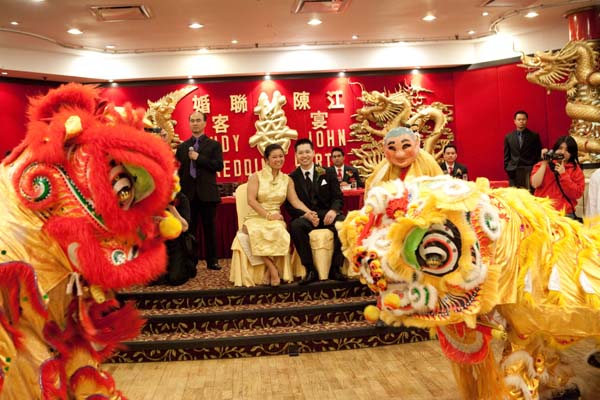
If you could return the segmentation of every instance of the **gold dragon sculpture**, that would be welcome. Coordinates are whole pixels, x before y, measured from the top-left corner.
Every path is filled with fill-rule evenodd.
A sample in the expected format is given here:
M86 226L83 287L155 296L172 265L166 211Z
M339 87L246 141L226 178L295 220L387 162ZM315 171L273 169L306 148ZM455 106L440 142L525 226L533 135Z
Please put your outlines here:
M195 86L187 86L183 88L169 93L156 101L147 100L148 108L145 113L144 118L145 125L155 128L164 129L167 133L167 141L174 150L182 142L175 130L176 121L172 119L172 115L179 101L198 88Z
M447 125L453 119L451 106L440 102L434 102L430 104L424 104L425 94L433 92L415 84L401 84L395 92L366 91L360 83L353 83L361 86L361 95L358 99L364 104L353 116L356 122L350 126L350 141L359 141L364 143L358 149L352 149L351 153L357 157L352 163L359 171L363 178L369 176L375 167L383 158L383 152L381 146L381 139L386 135L388 131L396 127L416 125L423 139L423 149L439 158L444 146L454 139L454 134Z
M596 161L600 160L600 75L597 50L600 45L597 40L581 41L570 41L559 51L535 52L533 56L522 54L520 66L529 69L526 78L529 82L545 87L547 91L556 90L565 91L567 95L566 113L572 120L569 132L578 143L580 158Z

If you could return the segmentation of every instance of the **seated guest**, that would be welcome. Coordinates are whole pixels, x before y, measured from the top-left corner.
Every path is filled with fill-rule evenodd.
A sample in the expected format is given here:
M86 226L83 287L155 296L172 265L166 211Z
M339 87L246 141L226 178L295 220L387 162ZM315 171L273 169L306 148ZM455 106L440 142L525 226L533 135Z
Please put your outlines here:
M575 208L578 200L583 194L585 186L585 179L581 168L578 161L578 153L577 144L573 137L567 135L559 137L553 147L552 152L550 152L546 149L542 149L542 160L533 166L531 177L531 186L535 188L534 195L538 197L546 197L552 199L554 207L558 210L564 210L565 215L575 219Z
M266 164L262 170L250 176L248 180L247 193L247 199L250 209L245 219L242 231L248 234L252 257L260 257L267 268L266 277L271 286L279 286L280 278L276 265L271 257L284 256L289 253L290 241L290 236L286 229L286 224L280 211L280 207L286 199L295 208L308 215L316 215L303 203L298 198L293 180L281 171L285 158L283 148L278 144L270 144L265 148L264 157Z
M439 164L444 174L447 174L453 177L466 180L468 179L467 172L467 167L464 165L456 162L457 155L456 146L452 144L449 144L444 147L443 153L443 157L444 161Z
M333 171L336 175L341 189L348 189L352 187L352 183L355 183L354 187L362 188L364 185L359 175L358 171L355 167L344 164L344 153L341 147L334 147L331 151L331 158L334 165L328 168L328 169Z
M433 176L442 175L442 171L439 165L435 160L432 155L420 148L420 139L419 134L406 127L398 127L390 130L386 135L383 142L385 160L383 160L377 165L365 184L366 192L372 187L382 182L393 180L399 178L403 180L421 176Z
M318 280L318 275L314 264L309 235L312 230L319 228L329 229L333 234L333 242L334 248L329 275L329 279L340 280L345 280L345 276L340 272L344 259L341 249L341 245L335 225L336 221L341 221L346 217L342 214L343 196L336 175L332 170L327 170L314 164L314 149L312 141L306 138L298 140L295 144L296 159L299 166L290 174L298 193L300 200L310 208L310 212L300 209L290 202L285 203L292 220L290 226L290 232L292 240L302 263L306 269L307 274L300 284L307 284Z

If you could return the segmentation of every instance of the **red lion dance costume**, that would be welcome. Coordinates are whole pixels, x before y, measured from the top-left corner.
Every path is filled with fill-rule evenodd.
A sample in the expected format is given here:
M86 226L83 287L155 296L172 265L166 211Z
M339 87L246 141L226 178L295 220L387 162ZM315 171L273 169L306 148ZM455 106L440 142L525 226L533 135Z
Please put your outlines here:
M158 226L167 205L178 185L172 153L168 146L142 130L143 112L130 107L118 108L104 102L94 87L70 84L51 91L45 96L32 100L29 112L30 121L26 138L0 166L0 394L2 399L123 399L111 376L100 370L100 363L109 356L121 341L135 337L144 323L132 305L121 305L115 300L112 290L150 281L163 273L166 263L166 253Z

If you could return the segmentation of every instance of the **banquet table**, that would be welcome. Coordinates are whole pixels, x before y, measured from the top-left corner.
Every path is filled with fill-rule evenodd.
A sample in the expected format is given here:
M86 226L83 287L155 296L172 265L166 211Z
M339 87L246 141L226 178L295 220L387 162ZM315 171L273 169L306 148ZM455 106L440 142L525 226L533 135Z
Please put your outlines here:
M217 254L218 258L230 258L232 253L230 248L238 228L237 223L237 214L234 196L223 196L220 203L217 208L216 218L217 224L216 228ZM344 198L344 204L343 211L345 215L350 211L363 207L364 193L364 189L349 189L342 191ZM197 237L200 238L198 247L200 259L204 259L204 248L202 230L202 224L198 223L199 231Z

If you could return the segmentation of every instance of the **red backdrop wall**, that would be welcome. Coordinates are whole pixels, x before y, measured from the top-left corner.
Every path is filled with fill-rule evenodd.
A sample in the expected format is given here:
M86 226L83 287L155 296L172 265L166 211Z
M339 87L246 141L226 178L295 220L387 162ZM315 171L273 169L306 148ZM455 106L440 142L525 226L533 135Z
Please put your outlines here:
M512 117L515 110L524 109L529 113L529 128L540 133L544 147L551 145L557 137L567 133L570 122L564 111L566 102L564 93L546 94L544 88L528 83L525 78L525 71L513 64L471 70L448 72L425 72L415 76L407 73L391 73L341 78L306 77L293 79L276 79L268 81L256 78L190 83L198 88L181 101L172 116L178 123L176 130L184 140L191 135L186 119L194 107L194 97L208 96L210 100L210 113L206 131L208 135L220 141L224 149L225 169L218 180L223 182L242 181L262 165L257 149L249 147L248 140L256 132L255 125L257 118L253 111L261 92L266 91L270 100L276 89L286 96L287 104L283 107L289 127L298 131L298 137L311 137L315 143L318 160L324 165L330 165L329 152L333 146L343 146L347 151L361 144L348 141L352 115L362 104L358 99L361 88L348 82L360 82L366 90L394 90L401 84L412 82L434 92L426 94L426 105L436 100L453 106L454 120L450 125L454 133L460 161L468 166L470 178L485 176L492 180L505 180L502 157L504 135L514 128ZM0 155L17 145L24 135L26 122L26 104L29 96L45 93L50 85L44 82L0 82ZM147 108L147 100L156 100L170 92L187 85L145 82L139 84L117 85L103 89L103 94L119 105L129 101L135 106ZM327 91L341 90L343 109L328 109ZM247 112L232 112L230 95L246 95ZM294 92L308 92L310 109L294 109ZM217 133L211 118L219 116L228 118L226 131ZM314 113L326 112L325 127L314 127ZM293 156L289 155L284 170L289 171L294 167Z

